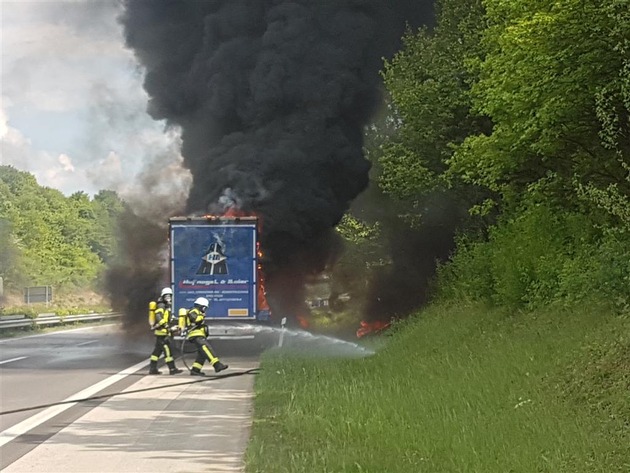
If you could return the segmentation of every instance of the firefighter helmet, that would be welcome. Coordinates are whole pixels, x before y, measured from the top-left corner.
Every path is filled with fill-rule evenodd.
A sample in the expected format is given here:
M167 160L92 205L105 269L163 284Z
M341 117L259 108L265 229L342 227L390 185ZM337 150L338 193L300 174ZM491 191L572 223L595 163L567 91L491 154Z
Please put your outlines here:
M164 287L161 292L161 294L160 296L162 297L166 295L168 295L172 296L173 294L173 292L171 288L169 287Z
M199 297L194 301L194 305L200 308L205 311L207 308L209 304L209 300L203 297Z

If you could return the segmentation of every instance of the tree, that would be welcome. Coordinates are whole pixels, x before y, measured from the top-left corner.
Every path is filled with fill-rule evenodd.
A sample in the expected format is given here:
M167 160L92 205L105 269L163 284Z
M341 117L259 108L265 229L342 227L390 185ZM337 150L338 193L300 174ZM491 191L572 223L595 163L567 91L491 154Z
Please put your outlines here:
M491 133L478 133L467 138L449 162L450 169L467 182L477 184L507 196L515 196L534 191L573 208L576 201L576 189L582 186L606 187L614 185L627 195L630 190L630 183L627 179L630 146L628 116L630 102L628 93L630 62L628 43L630 3L626 0L566 0L546 2L487 0L486 4L489 27L484 34L483 42L487 53L480 66L481 79L472 86L477 112L490 116L495 125Z
M455 147L469 135L489 131L491 126L490 120L472 111L471 88L478 76L476 68L482 54L481 35L486 25L482 1L442 0L437 3L437 23L434 29L422 28L417 31L407 31L403 39L403 49L390 61L386 62L383 76L390 100L388 114L373 126L366 144L374 146L368 154L375 163L376 178L389 198L381 204L382 211L378 219L382 228L381 252L387 255L382 266L372 272L367 291L368 297L363 312L367 320L385 320L406 315L429 300L431 284L438 261L444 261L454 249L454 234L464 229L486 224L485 219L471 218L468 208L486 201L490 191L462 181L456 174L449 174L448 163Z
M31 174L19 171L9 166L0 166L0 259L0 274L7 276L10 286L21 284L42 284L86 286L93 283L104 266L103 262L115 253L114 223L123 204L114 193L102 192L92 202L86 193L78 192L68 197L56 190L39 186Z
M117 252L117 237L118 227L117 223L118 217L124 212L124 203L114 191L102 190L94 196L92 203L95 219L88 241L92 251L96 253L103 262L110 263Z
M473 112L470 91L477 78L476 65L482 56L481 37L485 27L484 9L481 1L443 0L437 4L437 25L434 30L423 28L416 32L408 31L404 38L404 48L385 66L384 77L386 86L392 98L392 120L395 125L395 133L382 146L383 153L379 160L382 167L381 186L389 193L403 199L408 199L417 204L419 199L430 194L447 192L452 199L455 195L472 202L482 197L470 185L464 185L454 176L447 174L449 160L453 153L454 146L460 144L468 135L489 132L491 125L486 117Z

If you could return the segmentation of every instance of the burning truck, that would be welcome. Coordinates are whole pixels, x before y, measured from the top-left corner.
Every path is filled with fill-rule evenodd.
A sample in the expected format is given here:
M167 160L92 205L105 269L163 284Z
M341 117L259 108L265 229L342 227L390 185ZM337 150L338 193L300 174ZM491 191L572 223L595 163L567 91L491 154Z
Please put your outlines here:
M262 322L268 311L264 308L261 272L255 267L261 262L256 250L259 239L265 255L265 282L275 319L286 316L304 327L306 283L336 259L338 251L333 231L354 199L368 187L371 164L363 150L365 128L383 105L381 69L383 57L391 57L399 49L404 29L423 25L433 12L433 0L341 0L329 1L295 0L251 1L221 0L194 2L183 0L160 2L123 0L120 18L126 45L144 69L144 88L149 97L147 112L181 135L181 167L189 171L191 179L185 204L176 210L184 215L223 214L231 207L264 219L264 233L247 224L230 222L173 220L171 224L171 277L176 310L190 303L194 295L209 295L215 326ZM163 247L163 239L139 233L132 224L124 245L133 249L127 265L110 273L112 299L118 304L130 301L124 309L132 325L143 295L152 292L164 274L154 264ZM164 198L155 193L170 177L160 155L142 178L143 196L153 207L171 208L169 195ZM242 268L230 235L231 231L246 243ZM177 241L196 234L192 226L199 225L199 241L189 247ZM231 206L223 205L222 200L229 193ZM220 238L214 240L211 225Z
M252 339L257 331L255 325L272 324L271 311L267 301L259 240L260 220L254 216L207 216L198 217L174 217L169 220L169 256L170 282L173 292L173 307L180 309L190 307L199 296L211 302L205 315L209 330L209 337L215 339ZM357 338L379 333L389 328L390 322L362 322L356 334ZM308 328L306 316L296 316L302 328Z

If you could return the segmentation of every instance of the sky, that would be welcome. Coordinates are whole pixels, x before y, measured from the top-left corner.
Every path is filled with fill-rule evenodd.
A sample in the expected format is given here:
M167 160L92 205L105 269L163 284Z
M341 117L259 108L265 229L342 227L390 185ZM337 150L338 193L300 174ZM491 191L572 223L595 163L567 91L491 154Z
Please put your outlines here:
M57 189L68 195L80 191L93 195L101 189L115 190L123 197L134 197L143 186L156 181L149 176L169 179L163 192L171 192L172 188L183 194L190 181L189 173L181 168L180 139L178 130L167 129L164 122L155 121L146 113L147 95L142 87L143 73L130 50L124 47L121 27L116 20L120 7L116 0L0 0L0 22L1 26L0 121L1 164L32 173L40 185Z

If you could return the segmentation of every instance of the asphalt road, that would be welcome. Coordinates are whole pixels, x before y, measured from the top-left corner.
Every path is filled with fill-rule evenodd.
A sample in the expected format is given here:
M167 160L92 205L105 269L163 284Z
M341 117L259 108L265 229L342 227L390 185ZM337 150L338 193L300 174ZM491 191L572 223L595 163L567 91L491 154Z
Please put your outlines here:
M24 338L0 340L0 470L5 471L86 471L198 471L240 471L250 423L250 406L254 376L238 376L199 383L185 372L176 376L146 376L148 358L154 342L150 336L142 340L128 340L115 325L56 332ZM166 429L155 436L155 419L194 417L195 409L200 409L201 419L214 419L213 430L222 432L218 442L207 443L207 426L202 422L189 423L167 422ZM258 366L258 352L254 349L246 356L235 357L233 353L221 359L231 364L231 368L245 372ZM195 445L195 438L207 461L188 464L190 457L180 455ZM100 435L94 432L94 426L117 422L116 431L121 435ZM124 393L128 394L75 403L66 401L106 394ZM175 403L174 399L186 399L188 395L192 400ZM194 399L206 399L211 402L196 403ZM217 469L207 468L209 463L214 464ZM138 416L145 419L146 423L138 422Z

